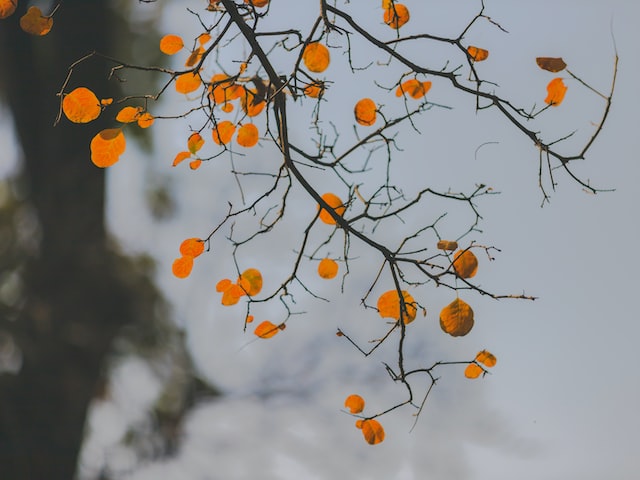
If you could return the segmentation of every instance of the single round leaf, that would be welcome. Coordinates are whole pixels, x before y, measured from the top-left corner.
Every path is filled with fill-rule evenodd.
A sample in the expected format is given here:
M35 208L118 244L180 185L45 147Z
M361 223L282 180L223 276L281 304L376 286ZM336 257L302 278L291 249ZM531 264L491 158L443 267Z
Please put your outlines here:
M324 82L315 82L308 85L304 88L304 94L309 97L314 98L319 98L323 94L324 90Z
M184 47L184 43L181 37L177 35L169 34L163 37L160 41L160 51L167 55L172 55L180 51Z
M212 130L212 137L214 142L219 145L224 144L228 144L231 140L236 129L235 125L231 121L225 120L217 124L216 128Z
M462 278L471 278L476 275L478 267L478 260L471 250L459 250L454 255L453 267L457 274Z
M196 90L200 87L202 82L200 76L197 72L188 72L177 76L175 83L175 88L178 93L188 94Z
M147 112L143 112L139 117L138 116L137 123L139 127L144 129L149 127L154 123L155 119L150 113Z
M238 133L236 138L236 142L241 146L248 148L255 146L258 142L259 138L259 134L258 129L253 123L248 123L243 125L238 129Z
M479 377L484 371L480 366L475 363L470 363L466 368L464 372L465 377L470 379L474 379Z
M131 123L137 121L140 116L143 109L142 107L126 106L120 110L116 116L116 121L123 123Z
M197 257L203 253L205 248L205 242L198 238L189 238L182 242L179 248L181 255L186 256Z
M472 309L467 303L457 297L453 302L443 308L440 314L440 325L443 331L455 337L467 335L474 325L474 314Z
M204 140L199 133L195 132L189 136L187 143L188 150L194 155L204 144Z
M238 280L238 284L243 290L247 295L252 296L257 295L261 291L263 284L263 279L260 271L254 268L250 268L243 272Z
M280 330L279 326L278 326L267 320L262 322L255 328L254 333L257 336L261 338L270 338L277 334Z
M120 155L126 150L126 141L121 129L117 128L103 130L93 137L90 146L92 163L101 168L110 167L118 161Z
M364 399L360 396L356 394L353 394L348 396L345 400L344 406L348 408L351 414L358 414L364 410L365 403Z
M373 125L376 121L377 113L377 107L373 100L369 98L364 98L357 102L354 108L354 113L356 121L360 124L364 126L369 126Z
M363 420L361 424L361 429L364 437L367 442L372 445L378 444L382 442L385 437L385 433L383 428L379 422L373 419L369 419L367 420Z
M330 54L328 48L324 45L314 41L306 46L303 55L303 61L307 69L312 72L319 73L325 71L330 62Z
M337 262L333 260L328 258L323 258L319 263L318 268L318 272L319 276L325 279L330 279L334 278L337 274L339 269Z
M339 197L332 193L325 193L321 197L330 207L334 209L335 213L342 217L346 209L342 201ZM333 225L337 224L335 220L327 210L323 208L320 212L319 216L320 220L327 224Z
M395 320L399 320L402 307L397 290L393 289L383 293L379 298L377 302L377 306L379 314L382 318L391 318ZM404 303L403 320L405 324L409 324L415 319L417 311L417 304L414 298L407 292L403 290L402 292Z
M65 115L71 122L78 123L87 123L97 118L101 112L101 103L93 92L89 89L85 87L79 87L63 97L62 108Z
M189 256L183 256L173 261L172 267L172 271L174 275L178 278L184 278L188 277L192 270L194 261L193 257Z
M410 16L409 11L404 4L396 3L395 5L391 4L387 5L384 11L383 17L383 21L393 29L398 29L404 25L410 20Z

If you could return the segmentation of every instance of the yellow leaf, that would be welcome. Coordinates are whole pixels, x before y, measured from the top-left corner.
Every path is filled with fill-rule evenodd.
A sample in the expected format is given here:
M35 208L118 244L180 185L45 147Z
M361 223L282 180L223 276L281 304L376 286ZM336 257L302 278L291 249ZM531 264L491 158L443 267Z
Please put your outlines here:
M402 292L404 304L404 308L402 308L399 296L397 290L393 289L383 293L379 298L377 302L377 306L379 314L382 318L392 318L399 321L401 309L403 309L403 320L405 324L409 324L415 319L417 311L417 304L412 296L407 292L403 290Z
M184 278L188 277L192 270L194 261L193 257L189 256L182 256L174 261L172 265L172 271L174 275L178 278Z
M182 242L179 248L181 255L186 256L190 256L194 258L199 256L204 252L205 246L204 241L198 238L189 238Z
M18 0L0 0L0 19L4 19L8 17L14 13L17 7Z
M243 290L247 295L252 296L257 295L261 291L263 284L263 279L260 271L254 268L250 268L243 272L238 280L238 284Z
M116 116L116 121L123 123L131 123L137 121L143 109L142 107L126 106L120 110Z
M561 71L566 68L567 65L562 58L558 57L559 58L545 57L537 57L536 60L537 65L542 69L555 73Z
M306 45L303 55L303 61L307 69L312 72L319 73L325 71L330 62L330 54L328 48L324 45L318 42L314 42Z
M481 367L474 363L470 363L466 368L464 372L465 377L472 379L478 378L484 371Z
M392 28L398 29L404 25L409 21L410 17L409 11L405 5L398 3L394 5L388 3L385 8L383 18L384 22Z
M325 279L330 279L334 278L337 274L339 268L337 263L333 260L328 258L323 258L319 263L318 268L318 272L319 276Z
M453 267L457 274L462 278L471 278L476 275L478 267L478 260L471 250L459 250L454 255Z
M443 331L455 337L467 335L474 325L474 314L472 309L467 303L457 297L453 302L443 308L440 314L440 325Z
M204 140L199 133L195 132L189 136L187 143L188 150L194 155L204 144Z
M369 98L364 98L357 102L354 108L354 113L356 121L360 124L364 126L369 126L373 125L376 121L377 113L377 107L373 100Z
M198 89L202 83L200 76L197 72L188 72L177 76L175 83L175 88L178 93L188 94Z
M467 51L469 55L472 59L473 61L478 62L483 61L487 59L489 55L489 51L488 50L473 46L468 46Z
M125 151L126 145L126 141L121 129L117 128L103 130L93 137L90 146L92 162L98 167L103 168L111 166L119 160L119 156Z
M364 410L365 403L364 399L360 396L356 394L353 394L348 396L345 400L344 406L348 408L351 414L358 414Z
M547 90L548 94L545 100L546 103L553 106L558 106L563 100L566 94L567 88L562 79L563 78L553 78L547 86Z
M491 353L486 350L483 350L477 354L476 357L476 361L477 361L483 364L487 367L490 368L496 365L497 361L496 357Z
M453 251L457 249L458 245L456 241L439 240L437 244L437 248L443 250Z
M168 34L163 37L160 41L160 48L161 52L168 55L172 55L176 53L181 50L184 46L183 40L180 36L176 35Z
M346 209L341 199L332 193L325 193L321 197L330 207L334 209L335 213L342 217ZM319 216L320 220L327 224L333 225L337 224L335 220L329 213L326 209L321 209Z
M374 445L382 442L385 437L385 433L383 428L379 422L373 419L362 420L361 426L362 432L365 439L369 444Z
M64 97L62 104L63 111L66 117L71 121L75 123L87 123L97 118L101 112L101 103L93 92L89 89L85 87L78 87Z
M27 11L20 19L20 26L22 30L30 34L38 36L43 36L50 32L53 25L53 18L51 17L43 16L41 10L35 6L31 6Z

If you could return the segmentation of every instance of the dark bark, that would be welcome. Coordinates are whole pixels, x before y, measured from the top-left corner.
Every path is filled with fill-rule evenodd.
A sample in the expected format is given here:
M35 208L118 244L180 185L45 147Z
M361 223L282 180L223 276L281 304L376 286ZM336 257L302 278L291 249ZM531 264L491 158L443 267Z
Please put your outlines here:
M4 100L12 113L23 154L23 174L29 193L28 200L37 213L41 235L39 253L26 262L23 279L26 303L16 321L11 323L13 335L22 350L23 362L19 375L0 375L0 476L4 480L71 480L74 476L88 406L96 391L105 359L114 337L122 326L133 322L133 292L120 260L109 248L104 226L104 172L90 164L88 146L93 135L106 126L99 120L86 125L73 125L64 119L56 128L52 126L60 104L56 94L65 79L69 64L91 51L109 52L110 14L104 0L66 0L56 14L52 32L44 38L33 37L19 30L18 21L28 2L21 2L21 9L13 16L0 22L0 72ZM108 68L97 58L82 67L76 78L102 98L114 96L106 80ZM81 85L72 82L69 88Z

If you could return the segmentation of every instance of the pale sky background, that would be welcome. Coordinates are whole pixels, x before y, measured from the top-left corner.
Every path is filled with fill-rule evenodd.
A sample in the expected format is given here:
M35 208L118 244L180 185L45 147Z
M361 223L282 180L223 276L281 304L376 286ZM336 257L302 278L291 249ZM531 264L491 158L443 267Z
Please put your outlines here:
M640 338L636 301L640 260L634 249L640 235L637 194L640 183L637 80L640 76L639 33L640 4L634 0L485 0L486 13L511 33L506 34L485 24L469 33L467 42L490 49L490 58L477 68L524 108L543 101L546 83L554 76L535 67L535 56L563 56L570 70L603 92L610 87L613 59L612 29L620 57L617 87L607 126L576 173L601 188L615 188L614 192L589 196L559 171L551 203L540 209L537 150L490 110L475 115L472 104L434 86L430 100L456 107L452 109L427 112L419 135L406 135L396 160L412 166L406 181L465 190L484 182L502 193L481 201L482 232L466 238L501 248L495 262L481 261L478 280L491 291L536 295L538 301L492 301L474 296L467 299L476 312L476 327L466 338L453 339L440 332L437 312L453 298L451 292L426 288L420 298L430 312L412 331L411 359L426 358L425 362L465 359L486 347L499 358L492 375L473 381L463 379L461 367L446 368L414 430L412 411L404 409L381 418L388 437L380 446L366 445L352 418L340 411L346 395L360 392L375 411L391 405L404 392L390 381L380 363L384 355L366 359L333 333L337 326L359 332L382 320L357 302L372 275L365 260L353 263L343 298L336 284L309 281L321 293L334 299L329 305L299 295L300 309L309 313L289 321L286 331L270 340L250 343L254 335L242 332L242 307L222 308L214 283L235 274L227 255L217 250L197 259L192 277L180 281L171 275L170 266L184 237L204 236L220 221L225 199L235 186L220 181L217 168L206 164L196 172L170 166L174 155L185 147L188 128L169 121L153 126L156 148L150 155L132 146L109 174L109 222L114 234L131 253L151 252L159 261L158 282L173 303L176 322L185 328L189 348L202 375L226 392L218 401L198 405L185 422L182 446L174 459L138 466L126 449L114 446L129 421L142 421L142 407L153 400L159 385L145 365L132 359L115 372L112 401L95 407L91 425L98 430L85 452L87 462L109 461L130 480L165 479L423 479L472 480L636 479L640 473L637 433L640 429L640 383L635 346ZM584 89L571 79L565 103L547 114L547 140L578 128L577 138L587 139L601 113L602 101L587 102ZM405 0L413 15L403 34L421 30L450 35L459 27L461 6L479 2ZM156 225L145 211L144 192L149 174L169 179L180 209L172 220ZM322 111L338 124L350 119L352 105L365 94L383 96L374 86L349 85L347 80L336 76ZM270 251L253 251L251 260L268 278L292 257L291 249L278 250L293 233L283 232ZM185 33L194 20L184 13L188 4L200 8L204 1L169 1L161 24L162 33ZM299 8L278 18L284 26L292 21L313 22L317 1L272 0ZM380 13L379 1L352 0L350 5L374 26ZM273 153L266 142L237 162L267 162ZM301 140L309 136L303 116L291 136ZM309 213L302 205L289 213L306 223ZM327 76L343 62L337 51ZM397 71L389 67L390 78L398 79Z

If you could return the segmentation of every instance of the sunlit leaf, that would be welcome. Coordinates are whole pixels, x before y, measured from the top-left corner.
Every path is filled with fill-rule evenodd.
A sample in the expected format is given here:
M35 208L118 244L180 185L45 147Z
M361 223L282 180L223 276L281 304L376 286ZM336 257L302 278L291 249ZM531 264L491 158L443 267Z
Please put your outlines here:
M454 255L453 267L457 274L462 278L471 278L476 275L478 267L478 260L471 250L459 250Z
M464 372L465 377L472 379L478 378L484 371L480 366L475 363L470 363L466 368Z
M238 130L236 141L239 145L248 148L255 146L258 142L259 138L259 134L258 129L253 123L246 123L241 126Z
M187 143L188 150L194 155L204 144L204 140L199 133L195 132L189 136Z
M181 244L179 248L181 255L186 256L197 257L203 253L205 248L205 242L198 238L190 238L184 240Z
M312 72L319 73L325 71L330 62L330 54L328 48L324 45L318 42L314 42L306 45L303 55L303 61L307 69Z
M277 334L280 330L279 326L278 326L267 320L262 322L255 328L254 333L257 336L261 338L270 338Z
M226 121L219 122L216 127L212 131L212 137L214 142L219 145L222 144L228 144L231 140L236 129L235 125L231 121L225 120Z
M120 110L116 116L116 121L123 123L131 123L137 121L140 116L143 109L142 107L126 106Z
M385 433L383 428L377 420L373 419L362 420L361 429L364 437L367 442L372 445L378 444L382 442L385 437Z
M457 297L453 302L443 308L440 314L440 325L443 331L455 337L467 335L474 325L474 314L472 309L467 303Z
M71 121L75 123L87 123L97 118L101 112L101 103L93 92L89 89L85 87L79 87L64 96L62 104L63 111L66 117Z
M254 268L250 268L243 272L238 280L238 284L243 290L247 295L252 296L257 295L261 291L263 284L263 280L262 275L260 271Z
M105 168L113 165L119 160L119 156L126 150L126 141L121 129L117 128L103 130L93 137L90 145L91 157L92 162L97 166L101 168Z
M562 58L558 57L559 58L545 57L537 57L536 60L537 65L542 69L548 71L555 73L561 71L565 69L567 65Z
M377 304L379 315L383 318L391 318L399 321L401 309L403 310L403 320L405 324L409 324L415 319L417 311L417 304L414 298L407 292L403 290L402 292L404 303L404 309L402 308L399 296L397 290L393 289L383 293L378 299Z
M175 276L179 278L184 278L188 277L192 270L194 261L193 257L189 256L183 256L173 261L172 267L172 271Z
M478 62L483 61L487 59L489 55L489 51L485 49L473 46L468 46L467 51L469 55L472 59L473 61Z
M364 98L357 102L354 108L354 113L356 121L360 124L364 126L369 126L373 125L376 121L377 113L377 107L373 100L369 98Z
M172 55L180 51L184 46L182 38L178 35L168 34L163 37L160 41L160 48L161 52L168 55Z
M30 34L38 36L43 36L50 32L53 25L53 18L51 17L43 16L41 10L35 6L31 6L27 11L20 19L20 26L22 30Z
M547 87L548 96L544 99L546 103L553 106L558 106L563 100L567 91L567 87L564 83L562 79L558 77L551 80Z
M333 260L328 258L323 258L319 263L318 268L318 272L319 276L325 279L330 279L334 278L337 274L339 268L337 262Z
M481 350L476 356L476 361L483 364L487 367L490 368L496 365L498 359L494 355L486 350Z
M172 166L176 166L183 161L191 156L191 153L186 151L182 151L177 154L173 161Z
M384 10L383 21L392 28L397 29L401 27L407 23L410 19L409 11L405 5L399 3L395 3L395 5L389 3Z
M342 201L339 197L332 193L325 193L321 197L330 207L334 209L335 213L342 217L346 209ZM327 224L334 225L336 224L336 221L327 210L323 208L320 211L319 216L320 220Z
M17 7L18 0L0 0L0 19L4 19L8 17L14 13Z
M404 82L397 88L396 92L396 96L399 97L403 95L403 94L407 94L413 98L418 99L424 97L430 89L432 85L431 81L420 82L419 80L415 79L411 79Z
M155 118L150 113L146 112L144 112L138 117L137 122L137 123L139 127L144 129L149 127L155 122Z
M459 244L455 241L440 240L437 244L437 248L442 250L453 251L457 249Z
M175 88L178 93L188 94L198 89L201 85L201 80L200 75L196 72L188 72L177 76L175 83Z
M360 396L356 394L353 394L348 396L345 400L344 406L348 408L351 414L358 414L364 410L365 403L364 399Z

